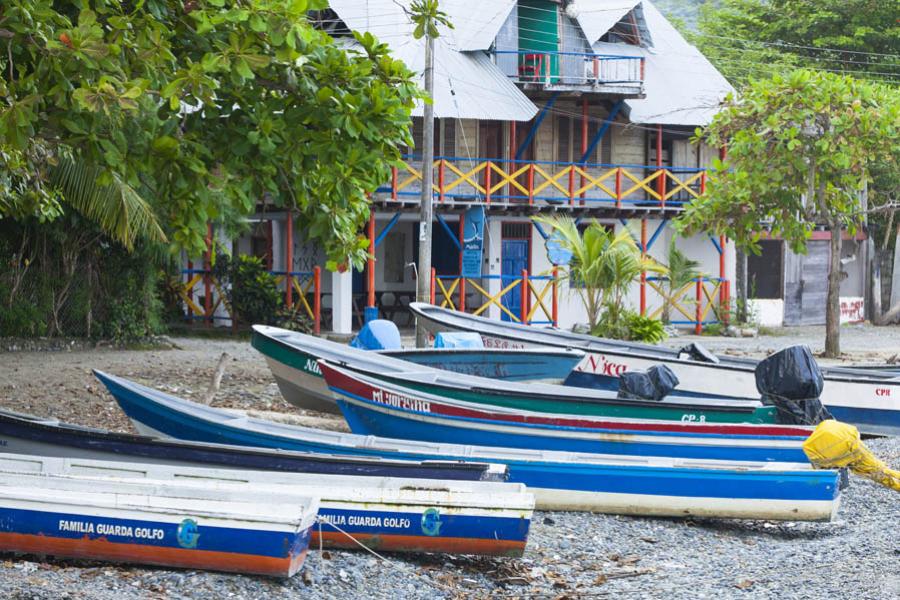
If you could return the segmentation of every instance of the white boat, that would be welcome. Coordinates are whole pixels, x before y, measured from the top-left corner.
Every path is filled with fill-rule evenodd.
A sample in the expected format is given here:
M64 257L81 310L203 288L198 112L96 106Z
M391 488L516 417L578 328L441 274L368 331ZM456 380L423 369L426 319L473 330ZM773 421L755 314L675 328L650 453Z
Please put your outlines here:
M272 576L289 577L300 569L306 554L319 506L318 499L296 493L290 502L279 503L263 496L250 497L244 490L221 489L215 494L196 494L193 489L176 481L149 483L110 479L74 479L66 477L6 472L0 478L0 551L83 559L149 564L170 567L225 571Z
M516 556L524 553L535 497L521 484L494 482L446 481L400 478L225 470L193 467L9 454L0 454L0 474L6 481L36 488L60 489L88 492L97 483L115 482L143 493L156 492L198 499L215 499L223 495L249 502L262 497L269 503L302 504L309 495L321 498L317 522L312 532L311 545L358 549L360 544L383 551L432 552Z

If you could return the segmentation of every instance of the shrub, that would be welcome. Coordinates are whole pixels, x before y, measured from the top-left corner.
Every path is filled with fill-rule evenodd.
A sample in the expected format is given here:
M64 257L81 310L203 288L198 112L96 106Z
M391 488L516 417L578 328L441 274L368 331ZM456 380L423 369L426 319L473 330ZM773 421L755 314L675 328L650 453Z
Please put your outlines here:
M245 324L276 324L279 319L279 311L282 305L282 294L278 287L276 277L267 271L261 258L243 255L233 258L223 253L218 255L212 272L223 287L232 316L237 322Z

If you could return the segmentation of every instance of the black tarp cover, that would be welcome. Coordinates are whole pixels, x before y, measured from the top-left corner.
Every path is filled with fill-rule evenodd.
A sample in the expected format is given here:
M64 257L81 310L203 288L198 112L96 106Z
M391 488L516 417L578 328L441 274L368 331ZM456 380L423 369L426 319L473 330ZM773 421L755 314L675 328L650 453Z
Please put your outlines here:
M778 423L815 425L823 420L833 418L819 399L824 387L824 377L809 348L803 344L786 348L759 362L755 371L756 385L764 403L776 406L778 410Z
M618 398L641 399L659 401L675 389L679 382L678 378L670 368L664 365L654 365L645 372L639 371L631 371L623 373L619 378Z

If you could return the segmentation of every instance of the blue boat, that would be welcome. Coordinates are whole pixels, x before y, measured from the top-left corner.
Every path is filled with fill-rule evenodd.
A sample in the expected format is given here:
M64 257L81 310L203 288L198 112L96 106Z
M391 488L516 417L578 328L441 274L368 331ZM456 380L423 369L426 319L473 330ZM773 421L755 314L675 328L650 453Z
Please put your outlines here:
M442 442L601 454L651 456L715 460L802 462L808 460L801 446L809 434L800 436L707 433L672 431L641 431L588 427L585 420L583 425L568 425L566 419L558 416L465 402L434 393L427 393L383 379L367 370L339 366L320 360L319 366L352 431L359 434L437 442ZM403 380L400 374L393 378Z
M125 413L141 432L193 440L295 450L394 458L405 460L475 460L507 464L510 482L524 483L535 496L536 508L550 510L576 510L641 515L828 521L834 516L839 502L838 471L812 469L809 464L695 460L632 456L618 456L430 443L323 431L248 418L237 418L224 411L184 400L107 374L103 380Z

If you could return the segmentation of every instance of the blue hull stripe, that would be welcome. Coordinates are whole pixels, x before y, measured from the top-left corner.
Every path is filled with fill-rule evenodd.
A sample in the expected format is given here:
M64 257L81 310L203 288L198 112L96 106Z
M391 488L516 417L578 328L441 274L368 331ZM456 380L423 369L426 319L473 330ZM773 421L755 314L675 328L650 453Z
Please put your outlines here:
M415 514L406 512L346 510L321 507L319 515L324 521L321 525L323 531L338 530L328 524L333 523L351 535L362 534L375 534L430 537L438 535L443 538L459 538L514 541L526 542L530 521L524 518L459 515L435 514L427 516L423 513ZM435 522L440 525L435 533Z
M9 533L71 539L105 540L114 543L165 548L235 553L278 558L289 558L306 547L310 533L309 529L299 533L232 528L204 525L201 519L194 519L197 525L196 545L181 545L178 540L179 523L113 518L73 513L67 513L0 507L0 533ZM185 514L184 519L191 519L191 514Z
M372 429L378 427L377 417L373 416L369 427L357 431L348 419L351 429L354 433L434 442L563 451L602 454L650 456L720 460L787 462L808 462L800 441L792 448L768 447L767 440L800 440L794 437L772 436L729 436L721 434L706 434L693 437L725 439L730 437L759 440L760 446L690 445L678 440L691 434L674 433L669 435L643 432L639 435L658 437L659 443L628 440L596 440L542 435L540 430L549 428L531 424L510 424L521 431L516 433L474 429L466 424L480 423L497 426L495 421L461 417L452 417L390 407L391 412L425 416L438 420L442 423L426 423L395 417L409 425L391 433L374 433ZM383 404L377 403L342 389L331 387L339 394L370 406L385 408ZM619 433L631 437L637 435L632 431L611 432L571 427L553 427L557 431L572 431L594 433Z
M540 488L597 492L665 495L696 497L750 498L830 501L837 497L837 473L830 471L766 472L746 472L685 468L644 467L493 459L509 466L510 481ZM347 455L374 456L404 460L467 460L463 457L376 449L346 445L308 442L298 436L288 438L244 430L201 420L123 390L111 390L122 408L130 417L164 434L181 439ZM348 420L356 416L348 411Z

